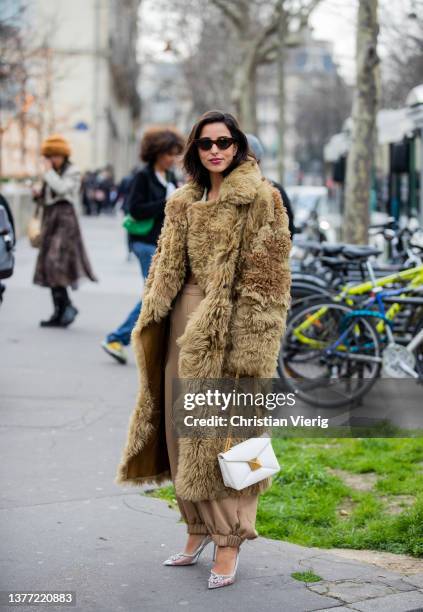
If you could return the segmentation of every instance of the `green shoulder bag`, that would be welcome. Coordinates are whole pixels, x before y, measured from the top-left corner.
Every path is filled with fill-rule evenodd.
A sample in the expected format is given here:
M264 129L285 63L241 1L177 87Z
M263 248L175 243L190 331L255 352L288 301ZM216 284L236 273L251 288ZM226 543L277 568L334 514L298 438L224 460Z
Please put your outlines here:
M147 219L138 221L128 214L123 218L122 226L126 229L129 234L138 235L147 235L152 229L154 225L154 218Z

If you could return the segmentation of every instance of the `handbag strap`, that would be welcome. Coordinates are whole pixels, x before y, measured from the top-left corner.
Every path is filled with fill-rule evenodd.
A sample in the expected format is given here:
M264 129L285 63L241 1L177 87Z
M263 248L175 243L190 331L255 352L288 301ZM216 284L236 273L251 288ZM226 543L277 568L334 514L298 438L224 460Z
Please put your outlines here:
M244 235L245 228L247 220L248 212L247 212L243 221L240 234L240 239L238 249L237 259L235 265L234 282L233 280L231 296L233 301L234 287L237 276L237 269L239 266L241 257L242 243ZM232 433L232 427L230 424L229 429L229 434L227 438L225 443L224 452L226 452L230 449L232 442L231 431ZM235 393L237 392L239 384L239 374L238 369L236 373Z
M227 452L231 447L232 443L232 439L231 435L232 427L230 423L229 428L229 433L225 443L224 452ZM236 393L237 393L239 381L239 374L237 371L236 375L235 392Z

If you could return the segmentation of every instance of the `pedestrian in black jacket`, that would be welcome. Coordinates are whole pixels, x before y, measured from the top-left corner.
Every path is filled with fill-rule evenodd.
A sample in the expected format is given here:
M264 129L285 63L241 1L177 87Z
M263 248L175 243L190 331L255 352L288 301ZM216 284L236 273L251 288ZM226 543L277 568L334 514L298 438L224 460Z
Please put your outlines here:
M129 233L131 243L138 242L156 245L164 220L164 208L167 197L176 189L177 181L174 173L170 168L165 170L160 176L156 171L154 163L150 161L144 168L137 173L133 180L127 203L127 208L131 216L138 221L154 218L154 225L148 234L144 235L138 235ZM171 156L174 160L175 156Z
M177 180L171 169L175 162L175 157L183 151L184 139L175 129L158 127L146 130L141 145L141 160L147 164L134 176L126 203L127 210L135 223L143 221L145 226L152 225L146 231L144 226L143 233L139 233L128 229L131 250L139 260L143 277L147 278L150 265L164 221L164 213L166 200L177 187ZM127 358L123 347L129 345L132 330L138 318L141 307L141 301L139 301L122 324L114 331L108 335L102 343L103 349L120 363L126 363Z
M115 205L117 204L119 209L122 210L124 214L129 214L128 204L129 196L131 189L133 183L135 178L139 171L139 167L134 167L127 175L123 177L118 186L115 203Z
M131 189L132 185L139 170L139 167L134 167L129 174L123 177L118 186L115 200L114 205L115 209L118 208L126 215L129 214L128 204L129 196ZM128 261L131 253L131 243L130 234L126 232L127 243L128 253Z
M294 216L291 203L289 198L287 194L282 185L275 181L268 179L272 184L272 185L278 189L281 195L283 203L287 212L289 221L289 230L292 238L293 234L295 233ZM263 147L259 139L255 135L251 134L246 134L248 142L250 148L257 160L259 164L263 155L264 151Z

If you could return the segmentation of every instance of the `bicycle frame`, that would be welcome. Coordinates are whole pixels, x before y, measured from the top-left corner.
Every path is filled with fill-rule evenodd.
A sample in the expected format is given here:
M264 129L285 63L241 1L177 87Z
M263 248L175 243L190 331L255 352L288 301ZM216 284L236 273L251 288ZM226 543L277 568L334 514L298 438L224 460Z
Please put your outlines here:
M423 344L423 328L410 342L407 346L406 348L411 352L421 344Z
M400 290L391 290L390 295L395 295L395 292L398 292L398 297L405 297L407 294L407 290L413 289L423 285L423 265L421 265L376 279L373 274L370 262L366 262L368 267L371 280L360 284L344 288L334 299L336 301L344 299L349 296L355 296L365 294L392 283L402 281L409 281L408 285ZM385 316L376 326L378 333L382 333L385 328L384 320L392 321L398 313L402 310L403 306L398 303L393 303L386 312ZM354 302L345 299L346 303L350 305ZM380 309L384 312L384 306Z
M344 287L340 293L333 297L333 301L338 302L344 301L349 306L354 305L354 301L348 298L351 296L357 296L372 292L377 288L381 288L391 283L402 281L409 281L407 287L395 290L388 290L387 294L395 294L397 291L399 297L406 297L406 291L423 285L423 265L391 274L381 278L376 279L370 262L366 262L369 272L370 280L356 285ZM317 322L328 310L328 306L323 306L310 316L293 330L294 336L303 343L315 348L321 348L321 343L303 335L302 332ZM375 316L380 319L376 326L377 332L380 334L384 331L387 323L389 324L401 310L403 306L398 303L394 303L385 313L383 303L381 312L377 313L373 311L361 311L361 315L371 316ZM371 300L372 304L377 298L377 294ZM357 310L355 314L359 316L361 310Z

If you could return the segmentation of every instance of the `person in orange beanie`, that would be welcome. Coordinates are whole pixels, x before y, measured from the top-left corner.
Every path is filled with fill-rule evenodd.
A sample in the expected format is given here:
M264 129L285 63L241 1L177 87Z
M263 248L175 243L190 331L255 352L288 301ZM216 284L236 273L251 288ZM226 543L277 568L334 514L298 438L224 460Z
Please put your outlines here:
M41 191L34 193L34 199L43 210L40 246L33 279L34 284L51 288L54 310L50 318L39 323L43 327L66 327L73 322L78 312L68 296L68 286L77 289L79 278L86 277L92 281L97 281L89 261L84 244L76 212L79 199L81 178L79 169L70 161L71 149L69 142L60 134L53 134L44 140L40 151L44 159L44 171Z

